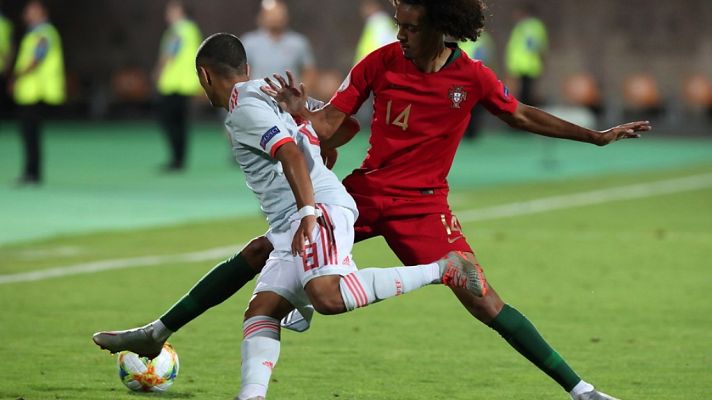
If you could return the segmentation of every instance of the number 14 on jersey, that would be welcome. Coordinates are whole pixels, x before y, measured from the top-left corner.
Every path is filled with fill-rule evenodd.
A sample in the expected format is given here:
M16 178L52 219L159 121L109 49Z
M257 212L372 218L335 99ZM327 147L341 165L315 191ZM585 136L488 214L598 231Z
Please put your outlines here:
M412 104L408 104L408 106L403 109L392 121L391 118L392 112L397 112L397 110L393 111L392 108L392 100L389 100L387 104L386 117L386 124L392 124L396 126L400 127L405 131L408 127L408 122L411 110Z

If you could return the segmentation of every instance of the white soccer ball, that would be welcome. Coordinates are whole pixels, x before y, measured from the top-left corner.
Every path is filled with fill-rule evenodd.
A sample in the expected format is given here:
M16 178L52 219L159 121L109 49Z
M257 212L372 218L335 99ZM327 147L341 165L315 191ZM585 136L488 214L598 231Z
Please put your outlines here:
M179 361L178 356L171 344L166 342L163 347L161 353L156 357L150 360L146 357L141 357L134 353L126 351L120 352L118 356L118 362L119 376L124 385L133 391L142 392L163 392L169 389L177 376L179 369Z

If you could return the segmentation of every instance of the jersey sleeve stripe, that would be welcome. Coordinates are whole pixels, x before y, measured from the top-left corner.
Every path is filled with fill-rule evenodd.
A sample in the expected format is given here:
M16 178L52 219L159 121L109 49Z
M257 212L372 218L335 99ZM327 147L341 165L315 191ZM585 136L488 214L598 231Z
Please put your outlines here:
M274 158L277 151L281 146L290 142L294 143L294 139L291 137L285 137L277 142L271 147L270 154L271 157Z

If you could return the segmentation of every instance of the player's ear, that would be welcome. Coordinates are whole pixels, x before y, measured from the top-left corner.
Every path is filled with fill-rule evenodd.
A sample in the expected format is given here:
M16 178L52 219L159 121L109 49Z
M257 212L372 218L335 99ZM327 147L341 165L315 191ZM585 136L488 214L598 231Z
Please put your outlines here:
M247 64L246 65L246 74L249 79L251 75L251 67L249 63Z
M199 65L198 70L199 79L202 83L203 82L209 86L212 84L211 79L211 77L209 71L204 67Z

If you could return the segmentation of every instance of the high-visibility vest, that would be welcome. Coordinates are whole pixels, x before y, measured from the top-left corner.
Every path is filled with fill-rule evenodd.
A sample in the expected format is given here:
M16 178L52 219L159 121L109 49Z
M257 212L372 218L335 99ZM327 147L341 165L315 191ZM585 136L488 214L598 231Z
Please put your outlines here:
M175 22L165 33L161 41L161 53L169 55L160 73L158 84L158 92L163 95L175 94L189 96L199 93L201 88L197 75L195 65L195 56L202 40L201 32L195 23L186 19ZM178 46L177 51L171 47Z
M37 47L43 39L47 41L47 51L44 57L34 69L30 72L19 76L15 82L13 94L16 104L27 105L43 102L53 105L62 104L65 100L65 80L63 54L60 37L56 29L50 24L46 22L34 27L26 33L21 42L14 70L15 74L25 71L35 60Z
M366 56L375 50L385 45L396 41L396 30L392 18L384 12L379 12L370 16L367 20L357 46L354 63L358 63Z
M506 51L506 61L508 72L512 75L518 77L522 76L537 77L541 75L543 70L542 54L546 51L548 44L548 38L545 26L539 19L533 17L529 17L516 24L511 34Z
M6 18L0 15L0 73L6 68L5 61L7 56L10 52L12 44L12 32L13 30L11 22Z
M491 36L488 32L482 32L477 41L465 41L458 44L462 51L464 51L470 58L481 61L485 64L491 67L494 62L494 50L495 52L494 42Z

